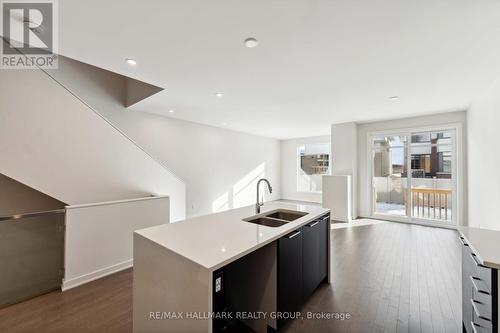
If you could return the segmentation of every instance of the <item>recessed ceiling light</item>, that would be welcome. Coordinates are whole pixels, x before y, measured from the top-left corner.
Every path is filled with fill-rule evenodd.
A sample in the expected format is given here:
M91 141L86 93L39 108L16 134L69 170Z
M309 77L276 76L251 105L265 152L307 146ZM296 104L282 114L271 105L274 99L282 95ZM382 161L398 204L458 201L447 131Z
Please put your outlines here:
M391 96L390 99L393 100L399 99L399 96Z
M218 97L222 97L224 94L222 92L218 92L214 94L216 95L214 96Z
M172 113L174 113L174 111L175 110L171 109L167 112Z
M257 46L258 46L258 42L256 38L251 37L244 40L244 45L249 48L253 48Z
M137 64L136 60L128 58L126 60L127 64L131 65L132 66L136 66Z

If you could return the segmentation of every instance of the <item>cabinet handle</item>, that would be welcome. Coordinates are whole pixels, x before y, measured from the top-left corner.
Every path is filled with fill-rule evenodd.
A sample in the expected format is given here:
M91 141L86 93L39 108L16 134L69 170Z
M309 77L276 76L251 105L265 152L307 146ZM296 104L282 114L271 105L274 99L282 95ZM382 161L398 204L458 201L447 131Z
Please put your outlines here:
M461 242L464 246L468 246L468 244L466 243L464 238L460 236L459 238Z
M324 217L323 216L322 220L325 221L329 219L329 216L328 215Z
M477 286L475 280L481 281L481 279L473 277L474 276L469 276L472 283L473 287L476 291L484 294L491 295L488 290L481 289Z
M485 317L481 315L480 314L477 308L475 303L477 303L472 299L471 298L471 302L473 309L474 312L477 317L484 320L491 321L490 319Z
M471 322L471 326L473 330L473 333L478 333L477 329L476 331L476 325L477 327L481 327L481 326L477 324L472 321Z
M297 236L302 232L300 231L296 231L296 232L285 237L288 239L291 239Z
M315 226L320 222L316 221L314 222L306 225L309 227L314 227Z
M471 253L470 256L477 266L483 266L476 260L476 256L475 255Z

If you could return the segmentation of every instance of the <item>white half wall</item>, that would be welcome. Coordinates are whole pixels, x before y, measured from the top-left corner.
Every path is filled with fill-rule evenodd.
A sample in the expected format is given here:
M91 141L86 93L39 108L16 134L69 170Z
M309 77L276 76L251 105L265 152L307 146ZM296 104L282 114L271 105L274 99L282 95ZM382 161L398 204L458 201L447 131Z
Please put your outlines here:
M467 139L468 153L468 185L469 195L468 200L469 204L468 217L469 226L489 229L500 230L500 175L499 171L500 159L498 144L500 133L500 79L492 84L467 112L468 135Z
M347 222L351 222L352 218L352 184L352 175L334 175L332 176L323 176L323 193L322 207L331 209L331 220Z
M322 201L322 193L300 192L297 191L297 149L299 145L313 143L330 143L330 136L320 136L316 137L312 137L286 140L281 141L281 199L303 201L321 203Z
M162 224L169 223L169 197L147 197L137 199L82 205L66 206L65 257L65 274L62 289L66 290L121 270L131 267L133 263L133 231L140 229Z

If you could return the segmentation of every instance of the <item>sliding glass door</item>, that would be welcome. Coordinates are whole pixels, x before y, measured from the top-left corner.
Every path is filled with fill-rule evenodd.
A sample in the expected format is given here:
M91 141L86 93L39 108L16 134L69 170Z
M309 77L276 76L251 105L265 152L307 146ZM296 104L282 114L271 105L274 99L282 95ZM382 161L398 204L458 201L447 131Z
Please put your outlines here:
M382 134L372 135L370 140L372 164L372 216L411 222L454 223L455 219L456 199L456 177L455 130L442 130L440 131L423 131L392 134Z
M453 221L453 201L455 186L455 178L453 174L454 162L453 143L454 139L454 135L453 131L437 131L433 132L424 132L412 134L410 147L411 155L411 189L412 205L411 216L415 218L448 222Z
M407 216L407 209L405 205L405 198L408 186L406 178L407 170L407 145L408 137L405 135L392 135L388 136L380 136L374 137L372 142L373 174L373 210L375 214L382 214L398 216Z

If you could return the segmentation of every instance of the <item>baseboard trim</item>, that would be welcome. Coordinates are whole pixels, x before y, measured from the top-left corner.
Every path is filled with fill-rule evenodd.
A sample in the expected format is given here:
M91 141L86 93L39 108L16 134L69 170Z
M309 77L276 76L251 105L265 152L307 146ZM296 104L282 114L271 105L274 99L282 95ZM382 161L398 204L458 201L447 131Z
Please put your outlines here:
M345 217L332 216L331 219L333 222L340 223L349 223L353 221L353 220L355 220L350 217L345 218Z
M73 278L69 280L63 280L61 288L62 291L66 291L79 286L101 278L118 272L129 268L133 266L133 260L132 259L104 268L95 271L78 277Z
M453 224L446 223L434 222L431 221L427 222L423 220L400 220L396 218L387 217L379 215L375 215L377 216L367 217L362 216L358 218L364 219L368 219L385 221L398 223L402 223L416 225L431 227L448 229L457 230L457 225Z

